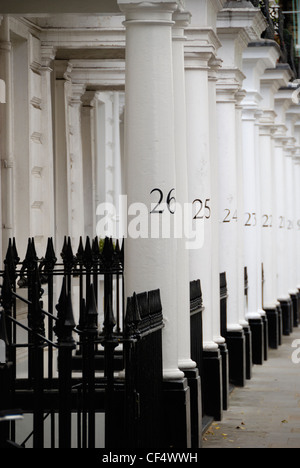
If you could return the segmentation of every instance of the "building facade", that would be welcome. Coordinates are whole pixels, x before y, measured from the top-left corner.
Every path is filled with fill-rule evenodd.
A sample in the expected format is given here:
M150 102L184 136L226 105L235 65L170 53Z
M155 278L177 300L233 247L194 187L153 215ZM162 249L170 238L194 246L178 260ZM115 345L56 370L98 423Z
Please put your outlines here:
M1 259L4 259L9 239L16 238L21 259L25 256L28 238L34 238L38 256L44 256L48 238L52 236L57 251L61 251L65 235L77 246L81 236L125 238L125 290L128 297L137 292L160 289L165 326L163 333L163 374L166 395L176 394L172 417L181 429L177 439L181 447L201 446L202 422L206 417L220 420L228 405L230 384L242 386L251 378L253 364L263 365L268 356L268 347L279 348L282 334L290 334L298 322L298 301L300 286L300 90L296 66L282 36L280 6L275 1L217 0L131 0L68 2L68 6L53 1L37 7L34 2L4 1L0 5L0 59ZM193 337L190 313L190 284L199 279L201 283L203 306L203 336ZM174 221L176 199L176 214L181 210L189 228L189 236L182 233L182 221L179 217L179 235L161 233L163 219L169 228ZM227 315L222 315L220 296L220 276L226 273ZM202 361L198 362L192 351L194 339L201 341Z

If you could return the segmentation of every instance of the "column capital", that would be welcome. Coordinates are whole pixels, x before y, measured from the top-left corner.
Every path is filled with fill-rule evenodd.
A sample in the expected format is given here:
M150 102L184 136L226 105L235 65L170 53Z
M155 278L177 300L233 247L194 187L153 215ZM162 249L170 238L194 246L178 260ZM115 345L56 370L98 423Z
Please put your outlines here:
M191 21L192 15L189 11L184 11L176 10L173 14L173 19L175 23L174 27L184 28L188 27Z
M255 122L257 120L258 116L258 108L253 106L253 107L245 105L243 102L242 111L242 120L245 121L251 121Z
M300 147L295 148L298 150L298 153L294 155L293 160L295 165L299 165L300 167Z
M209 69L215 64L217 69L219 69L222 62L223 61L217 58L217 51L221 46L221 42L212 27L188 27L185 32L187 37L187 41L185 47L185 57L189 68L193 68L193 67Z
M237 68L225 68L220 68L218 72L217 91L218 94L225 92L229 92L235 94L240 91L242 86L243 80L246 76Z
M86 85L84 84L71 83L71 90L70 101L71 105L80 106L83 104L82 98L86 90Z
M142 21L145 22L150 21L153 25L153 21L155 21L162 24L166 21L170 21L172 18L167 17L171 14L179 8L179 6L182 10L183 5L181 0L153 0L149 1L133 0L118 0L118 4L121 11L125 14L126 18L125 25L128 21L134 23Z
M88 90L90 91L85 91L81 98L82 104L85 107L93 108L95 105L96 99L96 95L97 91Z
M259 40L263 31L267 28L267 23L260 9L254 8L250 2L238 2L240 1L233 2L227 1L223 8L218 14L218 18L217 25L218 31L225 33L242 35L245 41L246 45L251 41Z
M49 71L51 70L50 66L53 60L55 60L55 59L57 48L52 45L43 44L42 42L41 49L41 60L43 68L49 69Z

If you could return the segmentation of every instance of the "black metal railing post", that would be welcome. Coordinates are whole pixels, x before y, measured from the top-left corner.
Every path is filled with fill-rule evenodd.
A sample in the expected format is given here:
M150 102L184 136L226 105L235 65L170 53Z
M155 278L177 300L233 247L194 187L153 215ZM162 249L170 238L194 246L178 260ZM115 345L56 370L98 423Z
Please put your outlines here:
M16 373L16 348L12 345L15 343L16 331L13 322L8 319L14 315L14 301L12 293L12 289L15 283L11 281L10 275L14 276L15 274L13 266L6 255L5 271L4 269L1 298L1 305L3 309L2 314L2 329L3 343L5 344L6 362L4 357L1 366L0 398L4 404L4 408L3 407L1 401L0 402L2 409L6 409L9 407L15 391ZM15 422L13 421L9 423L4 422L1 429L2 435L9 436L10 440L15 441Z
M114 335L113 331L116 324L115 318L113 313L112 298L112 292L109 288L110 284L112 287L111 275L106 275L105 300L105 308L104 312L105 316L104 321L104 331L103 329L104 338L101 344L104 348L104 371L106 380L105 405L105 412L106 416L105 421L105 448L114 448L114 426L113 422L114 418L114 402L115 398L114 377L114 358L115 348L119 345L118 340Z
M10 389L10 381L11 365L7 359L7 353L8 341L6 327L5 314L3 309L0 312L0 411L7 410L11 406ZM0 448L6 448L7 441L10 437L10 423L7 421L0 421Z
M71 418L72 412L72 355L73 351L76 347L75 341L72 335L75 325L72 306L71 297L67 289L66 278L64 278L60 297L57 307L58 315L58 320L54 330L58 338L58 363L59 385L59 448L71 448L72 424Z
M44 342L42 338L45 334L44 320L44 316L42 312L42 304L41 299L43 292L41 286L38 265L35 265L35 270L31 276L31 279L33 283L31 287L32 301L31 319L32 337L31 355L32 363L31 376L32 376L34 396L34 422L33 445L34 448L44 448L44 424L43 395L44 373Z
M53 340L53 326L54 304L54 284L53 280L54 276L53 274L54 270L57 260L56 255L54 250L53 239L49 238L48 240L46 253L44 263L43 261L43 266L45 270L45 275L44 279L48 286L48 314L49 312L48 321L48 338L51 343ZM48 350L48 376L49 386L53 388L53 376L54 378L53 369L54 360L53 351L53 346L49 343ZM55 448L55 412L51 409L50 424L50 432L51 448Z

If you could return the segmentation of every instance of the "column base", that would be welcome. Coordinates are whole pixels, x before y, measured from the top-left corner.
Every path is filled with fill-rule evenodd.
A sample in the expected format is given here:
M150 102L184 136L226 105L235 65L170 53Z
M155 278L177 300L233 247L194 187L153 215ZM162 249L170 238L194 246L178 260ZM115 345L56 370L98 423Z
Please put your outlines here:
M222 375L222 361L219 349L214 350L203 350L203 379L202 383L203 393L203 413L207 416L212 416L216 420L220 421L223 417L223 398Z
M282 311L280 303L278 302L277 306L278 318L278 334L279 332L278 339L278 343L280 347L282 344L283 329L282 316Z
M191 416L190 414L191 424L191 448L202 448L202 405L201 384L201 380L198 369L196 367L195 369L183 370L185 374L190 390Z
M163 402L164 416L163 443L162 447L167 448L191 448L191 411L190 390L187 379L179 380L167 380L163 381Z
M280 340L281 332L281 309L279 305L275 308L265 309L266 314L268 322L268 343L270 348L273 349L278 349L281 339Z
M290 293L291 298L292 302L292 318L293 328L297 328L299 324L298 315L298 294L295 290L295 293Z
M228 351L226 343L220 343L219 346L222 362L222 378L223 400L223 411L227 411L229 407L229 366Z
M244 333L245 337L245 342L246 362L246 378L247 380L251 380L252 376L253 356L252 334L252 331L250 325L248 326L243 326Z
M249 324L251 329L252 337L252 360L253 364L258 365L263 365L264 361L264 327L262 318L255 318L249 319Z
M226 338L229 356L229 381L234 385L240 387L244 387L246 382L246 341L244 333L244 330L236 331L227 331Z
M268 359L268 349L269 345L268 340L268 320L266 315L263 315L262 318L263 327L264 339L264 360L267 361Z
M285 336L289 336L291 333L291 328L292 308L292 301L289 297L285 299L279 299L280 307L281 305L282 317L282 334Z

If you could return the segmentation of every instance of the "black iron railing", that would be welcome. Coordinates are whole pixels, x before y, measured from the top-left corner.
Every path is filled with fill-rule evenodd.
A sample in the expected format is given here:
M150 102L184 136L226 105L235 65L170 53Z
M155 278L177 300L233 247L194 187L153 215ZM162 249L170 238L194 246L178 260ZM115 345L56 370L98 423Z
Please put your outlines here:
M281 54L279 62L284 63L288 63L294 75L294 78L298 78L298 59L296 55L294 46L293 33L289 27L288 22L288 18L284 15L280 5L271 5L269 0L249 0L256 8L260 8L267 22L267 29L262 33L262 38L276 41L280 48Z
M111 239L106 239L103 246L96 237L91 241L87 238L84 246L81 238L76 255L73 251L70 238L66 238L61 254L62 262L58 261L50 238L44 258L37 258L34 240L29 238L25 259L21 262L18 255L15 241L10 241L2 273L0 323L0 409L21 408L21 412L33 415L32 431L22 440L16 440L16 421L0 423L0 447L13 446L26 447L30 442L34 448L52 447L69 448L75 444L77 448L94 448L97 444L96 435L97 417L98 413L105 413L105 448L141 447L152 446L149 440L160 443L161 392L162 378L162 338L163 318L159 289L128 298L126 312L124 302L124 245L114 244ZM21 349L26 355L22 360L27 366L21 375L18 368L21 360L18 355ZM21 318L18 310L20 305L27 310L26 319ZM99 312L101 308L103 327L99 326ZM50 433L47 443L45 429L47 423ZM141 429L148 424L148 429Z

